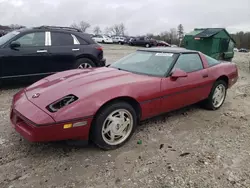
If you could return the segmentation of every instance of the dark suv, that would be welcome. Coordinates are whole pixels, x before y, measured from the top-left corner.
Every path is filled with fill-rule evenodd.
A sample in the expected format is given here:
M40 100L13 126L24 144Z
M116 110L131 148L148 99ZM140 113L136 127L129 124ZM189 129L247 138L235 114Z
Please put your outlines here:
M148 48L153 46L157 46L157 42L154 40L150 39L147 37L138 37L136 38L131 38L129 42L129 45L134 46L143 46Z
M43 26L30 29L22 29L10 32L0 38L0 81L8 79L24 77L31 77L35 76L42 77L58 72L76 68L85 68L105 66L105 59L103 59L103 50L101 46L91 39L90 35L73 28L65 27Z

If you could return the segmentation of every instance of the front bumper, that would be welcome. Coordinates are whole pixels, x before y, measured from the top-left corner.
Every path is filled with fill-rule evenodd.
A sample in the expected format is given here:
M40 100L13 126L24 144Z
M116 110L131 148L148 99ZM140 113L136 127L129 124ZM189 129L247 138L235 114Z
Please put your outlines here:
M100 59L100 66L102 67L106 65L106 59L104 57L101 61Z
M92 121L92 117L74 120L70 120L65 122L51 122L52 118L42 110L37 107L26 98L24 94L20 97L18 97L18 101L13 101L10 117L11 123L13 128L21 135L26 139L31 142L47 142L52 141L69 140L88 140L90 127ZM84 126L73 127L65 129L63 125L71 123L73 124L85 121ZM44 122L49 122L47 124Z

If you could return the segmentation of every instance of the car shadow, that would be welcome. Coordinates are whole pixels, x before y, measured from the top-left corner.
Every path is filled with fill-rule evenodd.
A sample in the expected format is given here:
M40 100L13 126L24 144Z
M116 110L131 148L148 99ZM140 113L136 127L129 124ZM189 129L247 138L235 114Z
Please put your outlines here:
M35 82L29 81L20 81L16 80L14 81L5 81L1 83L0 88L2 90L10 90L24 88L32 84L33 83Z

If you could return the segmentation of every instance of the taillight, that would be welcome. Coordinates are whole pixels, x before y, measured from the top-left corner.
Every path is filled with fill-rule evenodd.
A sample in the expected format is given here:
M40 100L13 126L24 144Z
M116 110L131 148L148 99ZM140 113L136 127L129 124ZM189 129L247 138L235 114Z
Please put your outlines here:
M96 47L97 50L103 51L103 48L100 46Z

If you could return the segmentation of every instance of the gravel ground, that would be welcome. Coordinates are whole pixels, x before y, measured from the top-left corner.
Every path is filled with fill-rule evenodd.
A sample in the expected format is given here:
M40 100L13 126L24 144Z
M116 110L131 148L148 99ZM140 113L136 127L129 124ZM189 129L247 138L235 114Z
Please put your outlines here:
M222 108L217 111L206 111L195 105L142 123L130 141L120 149L106 152L100 150L92 145L84 147L69 146L62 143L32 144L26 141L11 128L9 120L9 109L13 94L21 88L13 89L4 88L0 92L0 188L38 188L43 187L54 188L58 187L63 188L77 187L82 188L126 187L175 188L210 188L250 187L250 130L249 125L250 115L250 74L248 68L248 64L250 60L250 54L237 53L233 61L238 64L240 76L238 83L228 91L228 96ZM132 47L109 45L104 45L104 51L109 64L136 49ZM138 145L137 140L142 140L142 144Z

